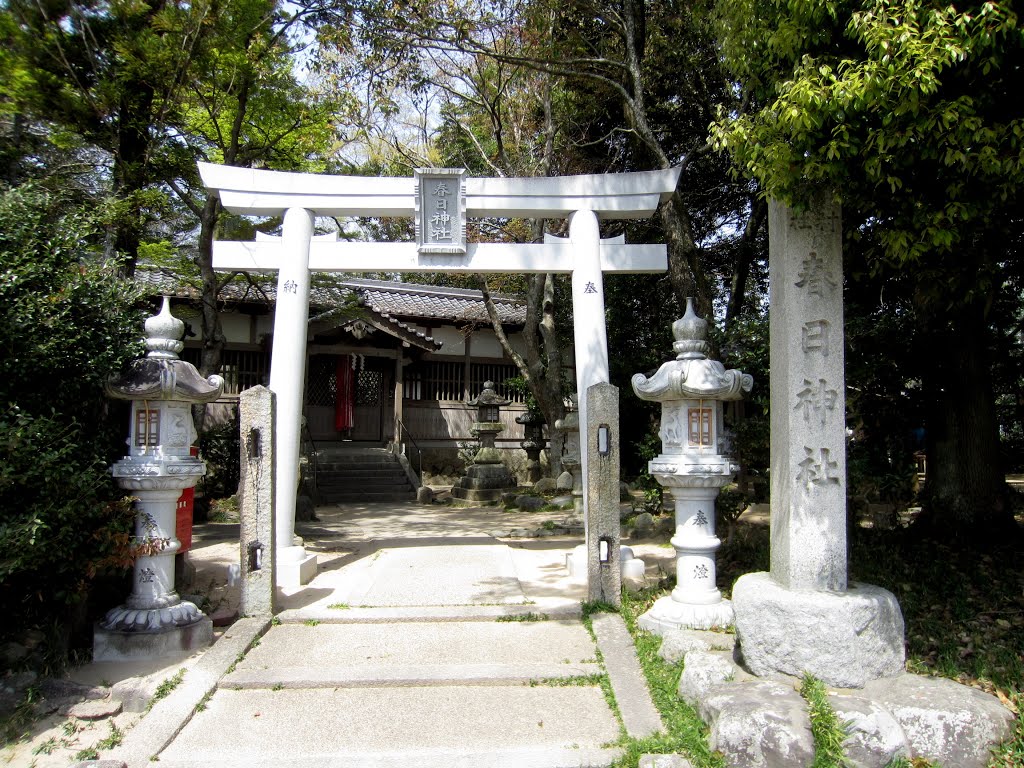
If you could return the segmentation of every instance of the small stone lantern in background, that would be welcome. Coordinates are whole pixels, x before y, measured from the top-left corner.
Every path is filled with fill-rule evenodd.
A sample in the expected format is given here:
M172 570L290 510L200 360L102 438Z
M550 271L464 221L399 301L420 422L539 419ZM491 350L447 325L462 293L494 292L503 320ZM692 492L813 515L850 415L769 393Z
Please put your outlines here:
M496 393L493 382L487 381L481 394L468 404L477 408L477 419L470 428L471 434L479 440L480 446L466 472L465 476L459 478L451 490L453 501L459 502L492 504L499 501L503 492L515 488L518 483L502 462L501 452L495 445L496 436L505 429L500 420L500 408L511 403Z
M675 534L670 541L676 551L677 585L670 596L659 599L638 621L642 627L659 634L666 630L680 628L706 629L733 623L732 604L722 598L717 586L715 554L721 543L715 534L715 501L721 488L731 482L738 467L723 455L723 400L738 400L753 387L752 377L737 370L726 370L721 363L705 357L707 322L694 314L692 299L688 299L684 317L673 323L675 360L663 364L651 379L636 373L630 383L639 398L662 403L661 427L662 453L649 463L649 470L662 486L669 488L675 501Z
M540 460L540 454L547 445L547 441L543 434L544 416L540 413L533 411L528 411L515 418L516 422L524 426L524 439L519 443L527 455L526 481L533 485L541 478L542 472Z
M147 357L134 361L128 371L107 381L106 390L110 397L132 401L128 454L111 468L117 483L136 497L135 542L143 548L134 565L132 592L125 604L109 611L94 631L94 659L99 661L132 658L152 658L205 646L212 641L212 622L192 602L181 600L174 589L175 555L181 546L175 534L177 501L184 488L193 487L206 470L205 464L189 452L196 435L191 412L191 405L218 399L225 383L219 375L203 379L193 365L179 359L184 323L170 314L169 301L165 296L161 312L145 322Z

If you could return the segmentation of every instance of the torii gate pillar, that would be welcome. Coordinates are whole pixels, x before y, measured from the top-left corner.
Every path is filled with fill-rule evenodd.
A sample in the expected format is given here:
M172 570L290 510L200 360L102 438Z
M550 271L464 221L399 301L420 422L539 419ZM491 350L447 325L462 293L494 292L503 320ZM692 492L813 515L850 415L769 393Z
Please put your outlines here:
M315 576L317 564L316 555L308 555L294 531L295 500L298 487L304 374L306 358L310 279L309 258L315 216L309 209L289 208L284 215L282 229L282 250L288 255L281 263L278 275L275 327L269 386L277 398L277 436L275 508L278 512L275 519L275 538L277 581L279 585L299 585L307 583Z

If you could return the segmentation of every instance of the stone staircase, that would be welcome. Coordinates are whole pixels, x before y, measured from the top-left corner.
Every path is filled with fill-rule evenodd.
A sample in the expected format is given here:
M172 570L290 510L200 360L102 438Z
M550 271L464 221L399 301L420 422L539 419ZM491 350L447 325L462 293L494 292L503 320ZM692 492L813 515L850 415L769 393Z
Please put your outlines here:
M316 485L320 504L411 501L416 498L416 490L398 457L386 448L368 447L332 446L318 448L316 455Z

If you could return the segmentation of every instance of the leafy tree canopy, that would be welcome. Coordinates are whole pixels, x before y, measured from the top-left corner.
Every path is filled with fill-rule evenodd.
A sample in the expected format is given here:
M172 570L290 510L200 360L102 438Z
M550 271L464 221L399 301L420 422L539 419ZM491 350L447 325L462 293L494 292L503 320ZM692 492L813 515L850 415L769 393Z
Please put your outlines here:
M799 205L816 186L840 190L845 206L863 212L866 226L876 230L882 255L894 263L912 262L970 247L1019 218L1024 177L1024 106L1019 93L1024 55L1024 33L1011 2L972 2L953 5L925 0L770 0L719 0L723 48L728 63L747 87L747 97L764 108L738 116L723 114L713 129L716 142L730 151L740 167L759 179L767 195Z

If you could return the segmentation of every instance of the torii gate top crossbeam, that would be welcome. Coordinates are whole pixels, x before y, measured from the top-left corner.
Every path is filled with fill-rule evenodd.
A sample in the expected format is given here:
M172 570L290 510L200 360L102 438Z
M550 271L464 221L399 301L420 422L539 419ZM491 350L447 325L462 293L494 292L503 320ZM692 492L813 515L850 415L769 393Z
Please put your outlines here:
M198 163L204 185L219 196L224 207L233 213L259 215L278 215L289 208L303 208L325 216L414 216L416 183L413 178L340 176L260 170L204 163ZM560 218L579 210L591 210L602 219L636 219L651 216L660 202L667 200L676 188L681 168L656 171L553 177L497 178L466 178L467 217L523 217Z

